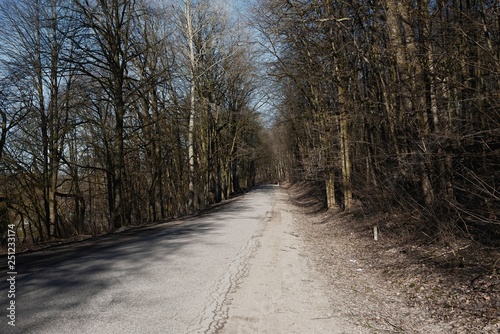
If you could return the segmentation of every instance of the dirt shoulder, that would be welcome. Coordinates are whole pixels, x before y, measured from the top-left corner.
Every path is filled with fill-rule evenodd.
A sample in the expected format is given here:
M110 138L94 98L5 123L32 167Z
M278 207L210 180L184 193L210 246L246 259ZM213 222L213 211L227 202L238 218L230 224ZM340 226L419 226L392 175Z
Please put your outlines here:
M302 217L298 216L296 208L290 204L286 190L277 188L275 194L273 210L268 215L269 219L262 222L262 226L258 234L254 236L254 248L240 270L246 272L233 286L226 297L225 305L215 317L220 319L217 333L222 334L263 333L330 334L335 333L356 334L371 333L351 313L351 309L344 307L350 301L346 299L332 306L329 296L330 290L326 289L324 278L315 268L300 232L298 228Z
M280 189L276 191L275 204L269 220L264 221L261 230L255 237L255 246L243 267L245 272L226 295L224 313L216 315L219 319L216 333L298 333L302 334L333 333L498 333L498 322L475 322L465 323L464 317L444 318L437 312L441 301L430 301L426 293L436 294L435 276L431 276L417 261L396 255L397 248L379 249L383 243L382 239L376 242L356 229L354 220L340 214L334 215L315 208L314 199L297 195L298 189ZM442 282L439 289L444 290Z
M329 213L315 208L313 198L304 195L304 189L293 187L287 190L295 204L294 217L298 222L297 227L315 266L326 280L326 289L332 308L343 309L343 313L374 333L500 333L500 278L494 267L499 252L493 250L472 252L466 257L464 250L473 246L462 241L450 247L423 244L411 234L405 235L399 230L390 230L390 217L373 217L367 220L345 213ZM380 234L377 242L373 237L373 225L378 225Z

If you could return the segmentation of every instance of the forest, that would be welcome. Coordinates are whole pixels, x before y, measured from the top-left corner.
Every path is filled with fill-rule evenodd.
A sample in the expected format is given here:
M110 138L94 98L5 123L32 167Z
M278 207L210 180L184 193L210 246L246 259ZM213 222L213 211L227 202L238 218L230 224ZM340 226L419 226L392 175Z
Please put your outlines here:
M263 182L310 183L320 192L326 209L348 211L362 210L365 214L402 212L412 224L435 239L459 234L488 247L500 247L500 1L465 0L361 1L305 0L261 0L248 3L249 14L239 17L230 5L207 0L0 0L0 234L6 235L7 225L15 224L19 242L36 244L77 235L96 235L129 226L162 221L199 211Z
M266 0L261 5L256 25L262 36L267 50L274 56L268 63L269 72L279 88L281 97L275 131L279 136L276 165L279 177L294 183L306 180L324 191L325 203L329 209L360 210L369 216L375 212L403 213L404 219L397 224L411 224L435 241L451 236L461 236L483 245L499 247L500 242L500 2L467 0L369 1L288 1Z
M244 46L249 45L248 38L232 17L229 9L209 1L159 2L143 0L26 0L18 1L2 0L0 10L0 111L2 126L0 149L0 219L3 234L9 224L15 224L20 243L37 243L79 235L95 235L129 226L155 222L196 212L254 185L258 176L258 165L263 156L263 126L255 106L256 71L251 52Z

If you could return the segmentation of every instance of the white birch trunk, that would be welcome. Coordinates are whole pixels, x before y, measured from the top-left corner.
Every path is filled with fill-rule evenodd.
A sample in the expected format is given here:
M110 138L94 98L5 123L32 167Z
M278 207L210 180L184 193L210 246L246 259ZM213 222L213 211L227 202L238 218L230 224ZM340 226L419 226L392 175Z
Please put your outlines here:
M196 104L195 95L196 94L195 71L196 63L194 45L194 32L192 18L192 4L191 0L184 0L185 10L187 41L189 52L189 79L190 89L189 112L188 137L188 150L189 172L189 198L188 207L189 211L194 211L195 207L195 188L194 184L195 168L194 136Z

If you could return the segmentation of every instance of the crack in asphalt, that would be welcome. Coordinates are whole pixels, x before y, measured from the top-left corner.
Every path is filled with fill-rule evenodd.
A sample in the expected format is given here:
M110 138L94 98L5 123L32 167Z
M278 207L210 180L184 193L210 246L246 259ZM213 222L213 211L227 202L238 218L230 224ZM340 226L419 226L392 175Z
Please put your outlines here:
M249 269L249 261L255 252L260 248L261 244L259 240L262 236L267 225L272 220L275 204L273 204L273 210L266 212L265 218L262 219L257 230L248 241L241 249L238 253L238 256L233 259L229 265L227 271L219 279L212 290L208 304L202 311L199 316L197 325L190 329L188 333L194 333L215 334L222 329L228 317L229 308L231 304L231 300L230 296L237 288L243 279L247 276Z

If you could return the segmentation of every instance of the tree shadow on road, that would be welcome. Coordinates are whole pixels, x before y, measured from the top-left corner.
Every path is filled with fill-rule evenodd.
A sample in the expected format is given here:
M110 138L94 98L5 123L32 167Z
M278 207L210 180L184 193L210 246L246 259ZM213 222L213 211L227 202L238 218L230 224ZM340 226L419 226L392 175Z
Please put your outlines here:
M137 284L144 284L144 269L151 263L168 262L171 255L178 252L182 252L184 247L196 240L198 235L214 231L214 221L203 223L189 222L161 229L143 229L139 231L130 231L80 244L74 244L57 249L52 249L33 253L18 255L17 262L16 292L18 309L16 327L21 328L23 333L37 332L53 320L54 316L60 317L59 314L75 307L86 305L99 298L102 293L122 278L137 280ZM21 301L40 299L42 295L51 297L40 301L44 306L44 311L40 312L40 305ZM5 279L0 286L1 291L9 291ZM103 308L106 303L120 303L120 298L103 302ZM29 315L30 323L22 323ZM124 295L122 302L127 300ZM111 275L114 280L108 280Z
M214 241L210 238L200 238L207 233L217 234L220 224L238 223L238 213L247 210L253 213L252 206L258 206L251 197L244 200L245 195L210 211L182 220L132 229L38 251L18 254L16 283L19 306L17 328L22 328L22 332L36 332L48 325L54 318L61 319L59 314L76 307L85 310L87 305L102 300L103 312L106 312L106 305L133 302L126 290L108 300L104 297L117 281L137 281L137 284L144 284L145 277L144 272L150 270L148 266L168 265L169 261L178 253L193 252L194 249L185 247L191 243L208 244ZM259 187L254 193L268 193L273 189L269 187ZM8 291L7 283L5 278L0 285L1 291ZM200 257L200 254L185 254L183 255ZM40 312L40 303L46 305ZM245 218L254 219L251 213ZM95 308L89 308L89 312L95 312Z

